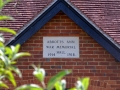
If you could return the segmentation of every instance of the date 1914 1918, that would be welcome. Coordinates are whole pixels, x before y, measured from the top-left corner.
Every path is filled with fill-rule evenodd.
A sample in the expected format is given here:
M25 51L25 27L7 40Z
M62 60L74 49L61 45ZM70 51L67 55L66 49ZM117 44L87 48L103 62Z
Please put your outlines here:
M58 55L59 56L59 55L62 55L65 54L65 52L61 52L61 53L59 53L59 55L58 55L58 53L56 54L55 53L48 53L48 56L55 56ZM76 56L75 53L68 53L66 54L67 56Z

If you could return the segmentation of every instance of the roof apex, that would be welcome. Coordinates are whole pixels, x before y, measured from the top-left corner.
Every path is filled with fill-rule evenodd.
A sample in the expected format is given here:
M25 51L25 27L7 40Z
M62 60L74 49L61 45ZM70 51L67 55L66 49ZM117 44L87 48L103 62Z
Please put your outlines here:
M94 39L103 47L111 54L115 57L117 61L120 61L120 49L119 45L112 40L112 38L111 38L106 34L90 20L78 9L69 2L69 0L54 0L51 4L47 5L49 6L47 7L31 21L24 27L23 27L17 35L18 36L16 36L9 41L6 45L14 45L18 43L22 44L27 40L43 26L54 16L60 11L62 11L70 18L80 27ZM34 28L34 32L33 30Z

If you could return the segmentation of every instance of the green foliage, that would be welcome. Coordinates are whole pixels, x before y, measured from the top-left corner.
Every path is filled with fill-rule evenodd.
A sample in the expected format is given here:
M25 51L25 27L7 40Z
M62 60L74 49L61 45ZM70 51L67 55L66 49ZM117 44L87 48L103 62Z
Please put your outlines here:
M22 77L22 75L20 71L14 64L16 64L16 60L21 57L26 56L30 56L30 54L26 52L19 52L21 53L18 52L20 47L20 45L18 44L15 46L10 46L10 47L3 45L5 44L1 42L0 49L0 81L1 83L0 88L5 87L7 87L7 85L6 85L2 82L3 78L7 78L15 87L16 85L15 79L13 73L14 71L17 75L18 74L19 77Z
M89 78L87 77L88 78L84 78L81 80L84 90L87 90L89 85Z
M1 11L3 7L8 3L12 1L13 0L0 0L0 9Z
M2 27L0 27L0 31L6 32L16 35L16 32L13 30L8 28Z
M14 64L16 64L16 60L21 57L26 56L30 56L30 54L26 52L19 52L21 53L18 52L20 47L20 45L18 44L15 46L10 46L10 47L3 45L5 44L1 42L0 49L0 80L1 84L0 82L0 88L5 87L7 87L7 85L6 85L2 82L3 78L7 78L15 87L16 85L16 84L13 73L14 71L17 75L18 74L19 77L22 77L22 75L20 71Z
M39 69L41 68L38 68L34 65L33 64L34 69L35 69L33 73L34 76L41 82L43 82L45 77L45 72L43 68Z
M65 75L66 77L66 75L71 73L71 70L65 70L63 71L62 71L58 73L50 79L48 83L47 90L50 89L50 90L55 86L53 85L57 83L57 81L61 80Z
M62 79L64 80L58 81L54 84L55 89L58 90L65 90L66 88L66 80Z
M3 81L3 79L7 79L15 86L16 86L16 82L13 74L14 71L17 75L18 74L19 77L22 77L22 75L20 71L14 64L16 64L16 59L17 59L24 56L30 56L30 54L26 52L22 52L18 53L19 49L20 49L20 45L18 44L15 46L11 46L9 47L4 45L5 40L2 34L0 34L0 88L8 88L8 87ZM3 32L12 33L10 34L16 35L16 32L14 30L4 27L0 27L0 31ZM11 1L12 0L0 0L0 11L2 10L3 6L7 4L7 3ZM13 20L13 18L9 16L1 15L0 17L0 21L5 20Z
M76 87L69 89L72 90L87 90L89 85L89 78L87 76L86 78L78 79L78 80L75 85Z
M45 90L39 86L35 84L30 84L28 85L23 85L15 89L16 90Z
M19 77L22 77L22 75L19 69L14 65L18 62L15 61L21 57L26 56L30 56L30 54L26 52L20 52L19 54L20 45L18 44L14 46L5 46L4 41L5 43L5 40L2 34L0 34L0 88L9 88L3 81L4 79L8 79L14 86L16 86L16 82L14 77L13 72L17 74L18 74ZM64 70L58 73L54 76L48 81L47 86L46 86L44 82L45 76L45 70L43 68L37 67L34 65L33 66L34 70L33 75L39 80L42 85L42 87L38 86L40 85L32 84L23 85L21 86L16 88L15 90L52 90L54 88L57 90L65 90L66 86L66 81L67 80L61 79L65 76L71 73L73 71L69 70ZM74 88L68 89L71 90L87 90L88 88L89 82L89 78L81 78L83 79L78 79L78 81L76 83ZM16 32L14 30L4 27L0 27L0 31L10 33L14 35L16 35ZM0 0L0 13L4 5L11 1L12 0ZM9 16L7 16L1 15L0 17L0 21L3 20L13 20L13 18Z
M69 70L64 70L58 73L54 76L48 81L47 86L45 86L44 82L45 74L45 70L43 68L37 67L33 65L34 69L33 75L40 81L43 86L44 87L41 87L35 84L25 85L23 85L15 89L16 90L53 90L51 89L55 88L55 90L65 90L66 88L66 80L63 79L62 81L62 79L63 77L71 73L73 71ZM76 83L74 88L68 89L71 90L87 90L88 88L89 82L89 78L81 78L83 79L78 79L78 81Z
M0 87L7 88L9 87L4 83L5 82L0 81Z
M5 15L1 16L0 17L0 21L5 20L14 20L14 18L9 16L3 16Z

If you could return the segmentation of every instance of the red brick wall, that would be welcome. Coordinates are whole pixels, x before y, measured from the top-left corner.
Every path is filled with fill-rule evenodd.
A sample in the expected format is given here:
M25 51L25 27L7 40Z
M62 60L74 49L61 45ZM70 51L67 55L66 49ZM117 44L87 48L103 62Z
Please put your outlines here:
M89 90L120 90L120 63L115 61L115 59L103 48L94 40L86 33L79 27L70 19L63 13L61 12L54 17L43 27L34 35L22 45L21 50L22 51L26 51L31 53L31 56L29 57L22 58L19 60L18 61L18 66L21 70L23 74L23 78L21 79L20 79L16 77L18 85L19 85L27 83L40 83L33 77L32 73L33 69L32 70L31 64L39 65L46 70L47 74L45 81L48 81L49 77L54 75L58 72L65 69L69 69L73 70L72 74L71 74L66 77L67 83L68 81L67 87L71 87L74 86L75 80L77 80L77 77L85 77L87 76L91 78ZM80 58L76 59L70 58L65 59L63 58L51 58L49 59L43 58L43 43L43 37L46 36L78 36L80 41L79 40L80 44Z

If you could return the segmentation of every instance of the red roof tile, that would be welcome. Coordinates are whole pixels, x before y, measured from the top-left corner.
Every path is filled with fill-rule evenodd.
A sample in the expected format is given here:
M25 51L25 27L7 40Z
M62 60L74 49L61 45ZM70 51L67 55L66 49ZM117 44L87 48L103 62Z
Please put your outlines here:
M17 30L21 30L19 29L26 25L26 23L27 23L31 20L40 12L53 0L15 0L14 2L7 4L4 8L2 12L2 14L7 15L13 16L15 19L14 21L0 22L0 26L5 27L9 27L17 31ZM11 36L10 34L6 34L5 32L5 38L9 40L9 39Z
M119 37L120 33L120 0L70 0L71 2L72 3L78 8L90 19L100 28L111 37L118 43L120 44L120 35Z
M74 6L78 8L92 21L107 34L119 44L120 44L120 35L119 37L120 31L120 27L119 29L120 23L120 9L120 1L118 0L100 0L70 0L70 1ZM15 1L7 5L6 6L3 11L2 13L6 15L10 15L14 17L15 19L15 21L8 21L3 23L3 22L0 23L2 27L3 26L7 26L16 30L16 31L23 27L24 26L31 20L39 13L48 5L55 0L15 0ZM6 34L6 38L9 39L11 36L12 35Z

